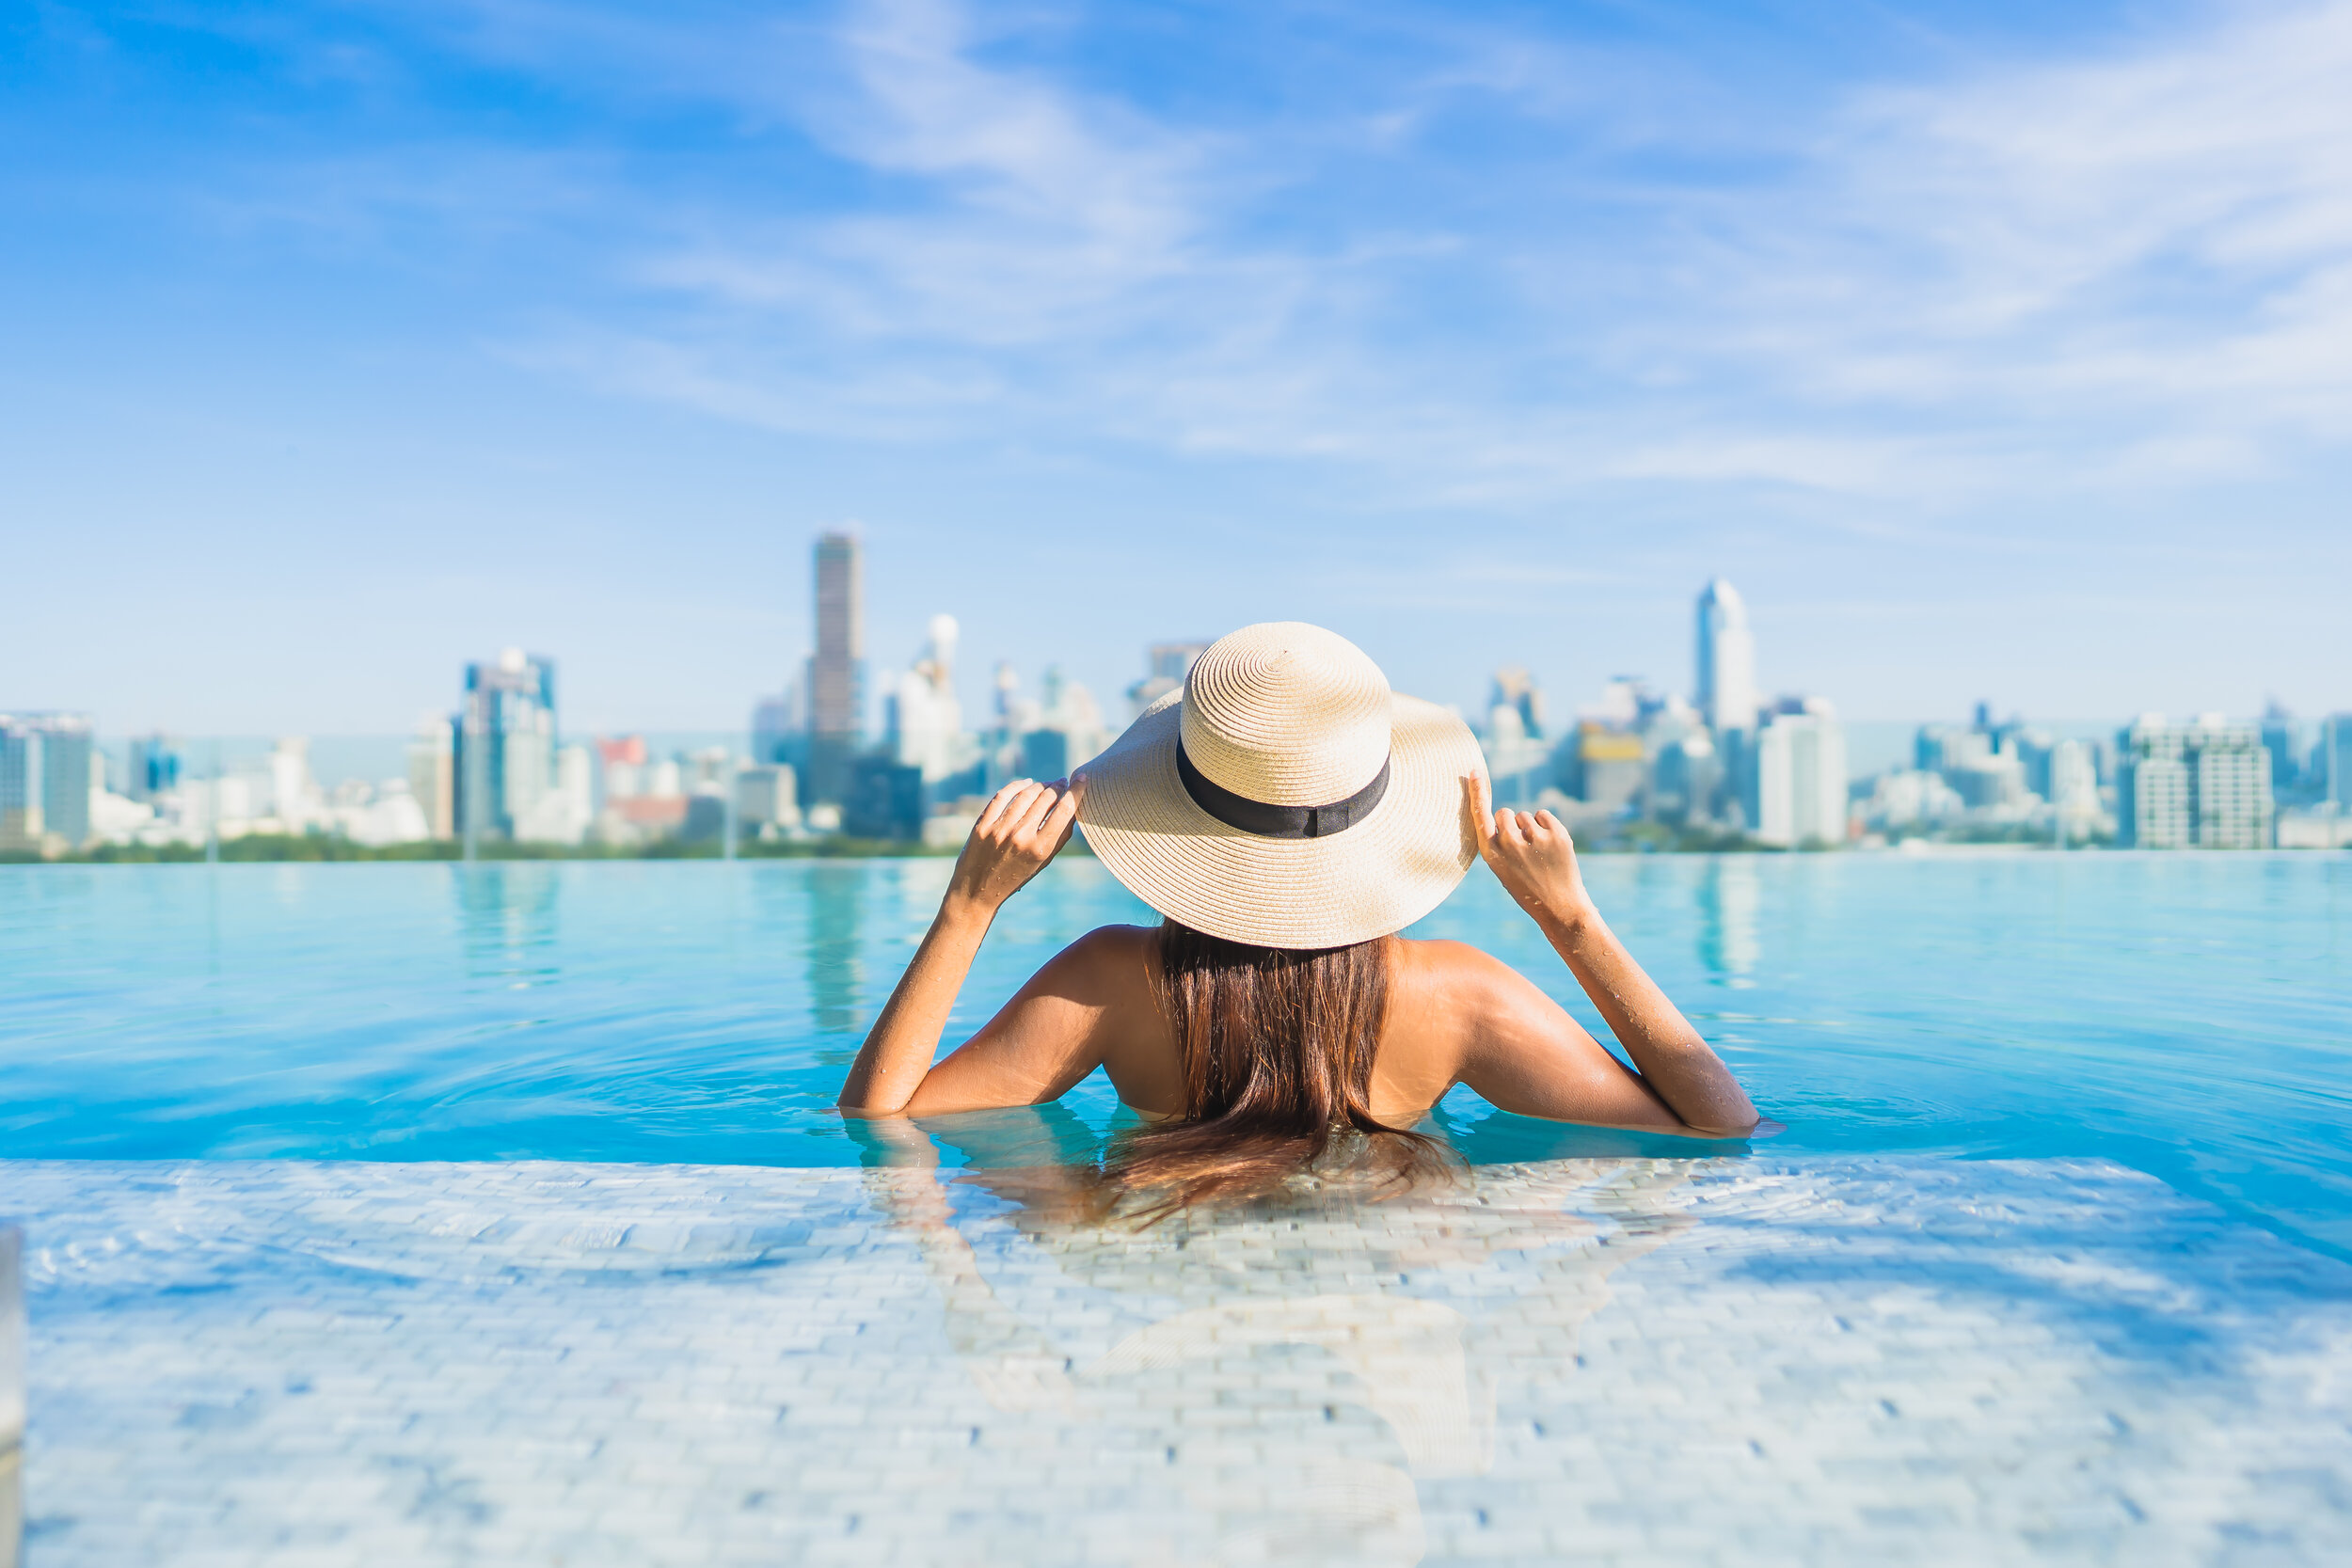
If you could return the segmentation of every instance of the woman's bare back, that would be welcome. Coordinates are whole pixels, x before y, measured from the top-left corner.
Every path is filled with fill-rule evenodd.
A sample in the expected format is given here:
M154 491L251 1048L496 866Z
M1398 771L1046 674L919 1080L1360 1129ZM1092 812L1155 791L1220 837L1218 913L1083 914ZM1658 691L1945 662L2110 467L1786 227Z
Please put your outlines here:
M1712 1137L1745 1135L1759 1119L1738 1082L1614 937L1585 893L1566 831L1547 813L1488 812L1481 780L1465 780L1485 860L1544 932L1635 1064L1627 1068L1526 976L1467 943L1391 939L1389 1000L1373 1076L1372 1114L1391 1126L1410 1126L1457 1082L1502 1109L1554 1119ZM840 1104L849 1114L917 1116L1050 1101L1102 1067L1124 1103L1153 1116L1184 1112L1183 1062L1157 994L1158 931L1143 927L1104 927L1088 934L1047 962L978 1033L937 1065L930 1065L957 990L996 909L1066 841L1073 807L1061 800L1021 800L976 831L941 912L845 1081Z
M1557 1004L1519 973L1475 947L1457 942L1391 939L1389 1004L1373 1076L1371 1110L1391 1126L1413 1126L1454 1084L1463 1083L1502 1109L1549 1118L1677 1132L1722 1133L1688 1125ZM1097 928L1050 960L981 1032L932 1071L904 1113L921 1115L1056 1099L1101 1065L1122 1102L1152 1117L1182 1114L1184 1066L1156 988L1160 933L1152 927L1120 926Z

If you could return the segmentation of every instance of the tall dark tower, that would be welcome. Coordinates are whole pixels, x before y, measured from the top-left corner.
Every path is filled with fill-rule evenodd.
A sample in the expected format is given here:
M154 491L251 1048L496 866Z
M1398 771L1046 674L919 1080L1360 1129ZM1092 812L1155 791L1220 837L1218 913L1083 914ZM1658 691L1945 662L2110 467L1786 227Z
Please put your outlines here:
M808 683L810 743L804 792L809 801L840 803L849 797L850 764L863 743L863 680L862 549L856 537L844 531L820 534L814 549L815 650L809 663Z

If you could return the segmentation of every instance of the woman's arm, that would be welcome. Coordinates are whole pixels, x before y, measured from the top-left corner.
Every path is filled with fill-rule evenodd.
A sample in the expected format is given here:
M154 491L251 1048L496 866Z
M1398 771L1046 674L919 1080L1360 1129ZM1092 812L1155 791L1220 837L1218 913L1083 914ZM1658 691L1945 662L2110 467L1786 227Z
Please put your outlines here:
M906 1114L924 1084L961 985L998 908L1050 862L1071 836L1079 797L1075 789L1021 780L1001 789L983 810L957 863L940 911L871 1030L845 1081L837 1103L845 1113L872 1117Z
M1632 1059L1644 1085L1688 1130L1714 1136L1736 1136L1754 1131L1761 1118L1733 1075L1605 925L1581 881L1569 832L1549 812L1490 811L1486 780L1473 775L1464 781L1482 854L1499 879L1540 927Z

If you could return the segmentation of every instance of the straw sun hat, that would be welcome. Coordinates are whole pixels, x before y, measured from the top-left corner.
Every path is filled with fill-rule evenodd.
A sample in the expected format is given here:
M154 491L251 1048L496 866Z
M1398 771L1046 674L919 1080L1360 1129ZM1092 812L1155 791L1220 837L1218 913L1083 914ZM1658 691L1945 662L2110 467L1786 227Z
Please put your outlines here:
M1477 857L1460 779L1486 771L1480 749L1462 720L1438 705L1392 693L1377 665L1337 633L1296 622L1245 626L1212 644L1192 665L1183 688L1151 705L1108 750L1086 765L1078 820L1089 847L1120 882L1161 913L1212 936L1281 949L1320 949L1351 944L1396 931L1437 907Z

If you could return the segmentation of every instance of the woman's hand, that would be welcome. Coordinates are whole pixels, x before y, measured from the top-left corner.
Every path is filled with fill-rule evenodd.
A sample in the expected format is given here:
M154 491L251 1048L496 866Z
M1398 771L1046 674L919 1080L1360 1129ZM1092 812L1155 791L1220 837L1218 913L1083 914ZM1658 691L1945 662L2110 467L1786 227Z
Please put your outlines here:
M1462 780L1481 855L1508 892L1539 924L1575 927L1594 917L1597 912L1582 882L1569 831L1549 811L1491 810L1488 781L1474 773Z
M983 809L956 865L940 911L885 1004L846 1077L837 1102L846 1115L886 1117L904 1114L927 1077L961 984L998 908L1049 863L1072 834L1080 790L1019 780L999 791Z
M957 863L945 904L987 917L1042 869L1070 840L1081 791L1061 782L1049 784L1017 780L1002 788L984 807Z

